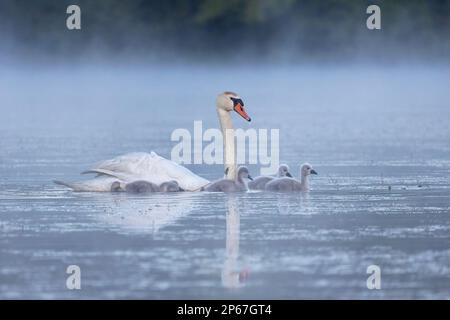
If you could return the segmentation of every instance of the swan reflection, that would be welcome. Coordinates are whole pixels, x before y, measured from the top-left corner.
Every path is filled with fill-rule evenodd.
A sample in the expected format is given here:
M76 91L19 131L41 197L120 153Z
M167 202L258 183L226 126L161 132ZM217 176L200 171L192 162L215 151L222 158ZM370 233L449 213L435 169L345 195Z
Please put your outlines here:
M179 219L188 215L195 209L196 197L191 193L156 193L148 195L130 195L125 193L109 194L107 197L104 193L98 199L100 208L102 205L104 214L96 214L95 218L101 220L102 223L108 224L108 228L112 228L116 231L129 233L130 232L156 233L162 228L176 223Z
M249 269L239 269L238 264L240 240L240 215L238 203L238 198L234 195L230 195L227 200L226 225L226 238L225 259L222 270L222 285L226 288L237 288L243 286L249 275Z

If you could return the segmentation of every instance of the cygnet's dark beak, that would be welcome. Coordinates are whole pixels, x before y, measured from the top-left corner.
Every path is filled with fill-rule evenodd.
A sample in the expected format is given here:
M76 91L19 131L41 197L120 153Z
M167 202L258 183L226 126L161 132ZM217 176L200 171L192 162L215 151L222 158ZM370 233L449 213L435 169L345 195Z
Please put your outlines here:
M292 176L288 171L286 174L287 177L292 177Z
M253 178L249 175L248 174L248 179L253 181Z
M316 175L318 174L313 168L310 173Z

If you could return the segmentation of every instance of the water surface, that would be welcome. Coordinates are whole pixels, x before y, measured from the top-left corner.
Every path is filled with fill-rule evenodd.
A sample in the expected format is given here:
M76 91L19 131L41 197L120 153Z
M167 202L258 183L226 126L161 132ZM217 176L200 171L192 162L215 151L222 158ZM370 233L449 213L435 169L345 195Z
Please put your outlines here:
M450 298L450 112L448 87L450 80L448 68L231 68L88 68L84 69L20 70L3 72L0 79L0 298L286 298L354 298L361 299L394 298ZM311 180L312 190L309 194L284 194L259 192L231 195L206 193L155 194L144 196L133 196L122 194L74 193L51 183L53 179L77 180L83 178L78 174L95 162L128 152L154 150L167 158L174 143L170 141L170 133L177 128L193 129L193 120L203 120L204 128L218 127L214 106L215 94L231 89L240 93L253 120L250 124L234 116L235 127L280 129L280 157L297 176L299 165L308 160L320 174ZM66 267L73 264L80 266L82 274L82 290L66 289ZM366 268L371 265L380 266L382 274L382 290L368 290ZM209 180L221 177L222 166L192 165L190 169ZM258 166L251 165L253 176L258 174Z

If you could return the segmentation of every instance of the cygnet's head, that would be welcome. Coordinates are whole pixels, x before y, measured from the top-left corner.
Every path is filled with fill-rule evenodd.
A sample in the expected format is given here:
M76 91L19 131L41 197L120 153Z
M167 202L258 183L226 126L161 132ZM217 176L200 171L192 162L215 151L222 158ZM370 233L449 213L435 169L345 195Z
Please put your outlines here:
M249 181L247 180L253 180L253 179L250 175L247 167L243 166L242 166L238 168L237 173L237 177L238 181L246 183Z
M216 102L216 106L218 110L223 110L228 112L233 111L237 112L241 117L248 121L252 121L250 117L246 112L244 108L244 104L242 100L236 93L228 91L227 91L219 95L218 96Z
M125 185L119 181L116 181L112 183L111 188L111 192L121 192L125 190Z
M163 192L177 192L182 191L184 190L180 188L178 182L174 180L166 182L165 182L160 185L160 191Z
M292 177L292 176L289 171L290 170L288 165L284 164L283 164L279 166L277 175L279 176L277 177Z
M301 172L300 172L302 177L304 177L308 176L312 174L317 175L317 173L312 167L309 163L306 163L301 166Z

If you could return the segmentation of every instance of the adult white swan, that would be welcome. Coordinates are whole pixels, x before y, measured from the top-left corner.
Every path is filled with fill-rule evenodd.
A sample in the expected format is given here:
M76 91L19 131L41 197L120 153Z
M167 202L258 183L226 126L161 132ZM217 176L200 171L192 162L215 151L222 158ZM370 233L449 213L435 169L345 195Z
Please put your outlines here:
M197 191L208 184L209 181L195 174L186 168L170 160L164 158L158 155L155 152L147 153L130 153L108 160L99 163L83 173L93 173L98 175L94 178L89 180L78 182L70 182L54 181L55 183L69 187L76 191L106 192L111 191L112 184L118 180L125 182L132 182L138 180L144 180L159 185L162 183L173 180L177 182L181 188L187 191ZM230 111L234 111L248 121L252 121L244 109L244 104L241 98L236 94L232 92L224 92L218 96L216 102L217 112L224 140L224 159L226 178L234 180L236 175L236 159L234 137L234 131L230 115Z

